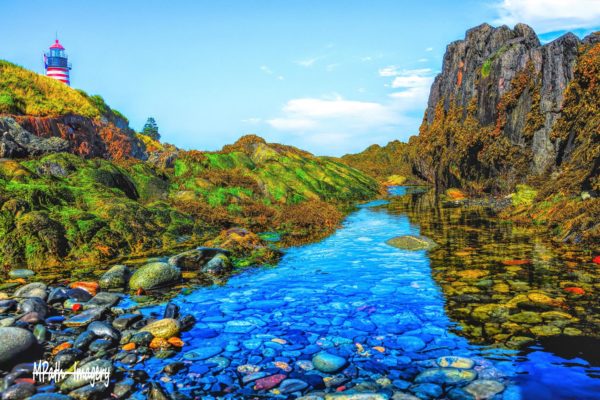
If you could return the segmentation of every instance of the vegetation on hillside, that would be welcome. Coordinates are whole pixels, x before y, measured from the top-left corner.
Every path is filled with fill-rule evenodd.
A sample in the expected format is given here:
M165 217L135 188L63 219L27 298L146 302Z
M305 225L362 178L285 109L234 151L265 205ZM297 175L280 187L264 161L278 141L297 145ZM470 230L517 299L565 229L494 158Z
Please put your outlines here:
M418 183L422 182L413 175L411 162L409 158L409 153L408 144L395 140L382 147L376 144L370 146L360 153L344 155L341 159L344 163L360 170L382 182Z
M60 153L26 161L4 160L0 162L0 265L38 267L68 263L95 263L121 256L130 256L169 251L176 247L202 245L225 229L240 227L254 232L275 231L282 235L285 243L295 243L328 234L340 222L343 211L350 202L371 197L379 191L377 183L359 172L338 162L316 157L293 148L268 144L258 137L246 137L223 151L210 153L180 151L171 167L163 168L144 161L130 159L117 162L99 159L86 160L72 154ZM264 253L251 255L258 262L271 255Z
M104 101L102 97L97 95L91 96L81 90L74 90L61 82L28 70L4 60L0 60L0 114L7 114L46 117L54 117L69 114L73 114L93 118L102 116L124 118L121 113L110 108Z

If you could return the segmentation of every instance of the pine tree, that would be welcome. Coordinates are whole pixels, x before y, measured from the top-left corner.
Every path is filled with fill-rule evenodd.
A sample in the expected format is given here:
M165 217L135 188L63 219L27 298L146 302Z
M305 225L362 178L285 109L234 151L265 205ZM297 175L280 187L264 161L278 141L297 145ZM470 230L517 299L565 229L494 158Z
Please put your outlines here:
M160 140L160 135L157 123L153 117L149 117L146 122L143 128L141 133L144 135L148 136L155 140Z

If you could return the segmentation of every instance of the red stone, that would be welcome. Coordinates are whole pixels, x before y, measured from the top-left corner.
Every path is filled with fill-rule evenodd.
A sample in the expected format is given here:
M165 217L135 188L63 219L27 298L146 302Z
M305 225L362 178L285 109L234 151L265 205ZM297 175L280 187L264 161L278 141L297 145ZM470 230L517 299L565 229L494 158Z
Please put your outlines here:
M74 305L73 303L72 310L76 312L80 310L81 310L82 306L81 304L77 303L75 303Z
M35 385L35 380L31 378L16 378L14 382L18 384L19 383L27 383Z
M599 264L600 264L600 255L598 255L594 257L592 261L594 262L592 263Z
M263 378L257 380L254 387L255 390L269 390L275 387L281 383L287 376L283 374L277 374Z
M570 293L578 295L582 295L585 294L585 290L581 288L577 287L566 287L568 288L564 288L564 290Z
M336 389L337 392L342 392L346 390L346 386L343 385L337 388Z

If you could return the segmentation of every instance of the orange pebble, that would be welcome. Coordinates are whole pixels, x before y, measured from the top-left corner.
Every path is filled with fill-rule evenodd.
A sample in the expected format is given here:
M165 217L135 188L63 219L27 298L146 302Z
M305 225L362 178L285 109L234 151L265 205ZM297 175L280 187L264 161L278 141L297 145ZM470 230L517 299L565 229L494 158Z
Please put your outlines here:
M170 344L175 347L183 347L184 345L184 343L180 338L176 337L172 337L167 340L167 342Z
M131 342L126 344L122 347L122 350L126 351L130 351L135 349L136 348L136 344Z
M91 282L77 281L79 282L74 282L70 284L71 289L72 288L77 288L85 290L93 296L95 296L99 288L99 284L95 282Z
M149 346L152 349L162 349L170 347L169 343L166 339L162 338L153 338Z
M73 311L77 312L77 311L81 310L82 306L81 304L77 303L76 303L71 307Z
M373 347L373 349L381 353L384 353L385 352L385 348L381 346L377 346Z
M345 390L346 390L346 386L343 385L337 388L336 389L337 392L341 392Z
M57 353L61 351L72 347L72 344L68 342L65 342L58 345L52 349L52 355L56 355Z

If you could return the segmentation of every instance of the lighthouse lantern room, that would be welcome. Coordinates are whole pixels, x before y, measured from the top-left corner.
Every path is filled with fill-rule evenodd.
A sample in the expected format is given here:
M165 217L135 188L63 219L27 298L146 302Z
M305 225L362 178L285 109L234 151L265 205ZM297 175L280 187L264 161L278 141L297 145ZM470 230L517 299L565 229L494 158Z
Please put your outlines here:
M44 61L46 74L47 76L60 81L70 86L70 81L69 72L71 68L71 64L68 62L68 58L65 52L65 48L60 43L58 39L56 39L54 44L51 45L48 52L44 54Z

